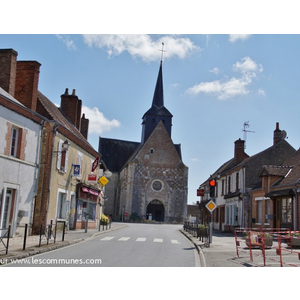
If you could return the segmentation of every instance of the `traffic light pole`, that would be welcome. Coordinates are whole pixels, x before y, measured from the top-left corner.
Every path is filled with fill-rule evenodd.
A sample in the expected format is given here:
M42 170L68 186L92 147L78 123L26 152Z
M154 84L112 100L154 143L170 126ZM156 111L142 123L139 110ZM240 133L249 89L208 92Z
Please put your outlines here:
M212 241L212 237L213 225L212 219L213 221L213 212L209 213L211 214L211 219L209 223L209 242L211 245Z

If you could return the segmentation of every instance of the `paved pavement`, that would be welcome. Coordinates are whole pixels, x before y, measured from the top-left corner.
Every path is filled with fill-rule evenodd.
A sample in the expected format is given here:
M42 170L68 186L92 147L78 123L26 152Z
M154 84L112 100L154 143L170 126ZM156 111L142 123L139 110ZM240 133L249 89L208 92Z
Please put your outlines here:
M8 249L8 253L6 256L6 250L3 244L0 241L0 265L5 264L13 260L21 259L30 256L49 251L84 241L92 238L95 236L99 235L123 228L127 225L123 223L112 223L111 226L107 228L102 226L101 225L100 232L98 228L96 229L88 229L86 234L84 229L70 230L66 231L64 238L64 241L62 241L62 232L57 233L56 241L54 244L54 238L50 239L47 246L47 241L45 237L43 238L41 243L41 247L39 247L40 235L27 236L25 251L23 248L24 237L18 237L10 238L9 243ZM6 243L6 239L4 239L4 243Z
M240 245L237 250L234 233L214 232L212 238L212 242L208 247L196 237L187 232L182 229L181 232L195 245L200 257L201 267L282 267L300 267L300 249L295 249L291 250L286 244L282 244L281 253L280 257L276 247L278 247L278 243L274 242L273 247L265 250L265 257L261 249L252 249L252 259L250 250L243 239L239 238Z
M208 247L196 237L181 228L180 230L194 245L199 255L201 267L281 267L300 267L300 249L295 249L292 251L287 247L282 247L282 256L280 258L276 249L276 243L272 248L265 251L265 261L261 249L252 249L252 258L248 247L242 241L238 250L238 255L234 236L232 233L214 232L212 238L212 242ZM6 256L4 247L0 241L0 265L5 264L12 260L21 259L30 256L49 251L84 241L105 233L126 227L126 223L112 223L110 228L103 230L102 225L100 231L98 229L88 229L87 233L83 230L67 231L65 235L64 241L62 241L62 234L58 232L55 244L52 238L47 246L46 238L42 239L41 247L39 247L39 236L28 236L26 242L26 249L23 251L23 237L17 237L11 238L9 244L8 253Z

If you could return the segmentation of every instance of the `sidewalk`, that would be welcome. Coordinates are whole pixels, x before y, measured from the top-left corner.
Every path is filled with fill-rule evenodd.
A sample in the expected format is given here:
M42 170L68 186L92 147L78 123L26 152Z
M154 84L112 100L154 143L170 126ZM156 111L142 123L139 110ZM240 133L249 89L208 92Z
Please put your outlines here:
M275 247L265 250L265 266L264 264L264 260L261 249L252 249L252 260L251 260L249 247L247 247L245 243L241 243L238 248L239 256L237 255L237 251L234 234L233 233L213 232L212 241L209 247L205 247L204 243L196 237L181 229L181 231L195 246L199 254L201 267L275 267L280 267L280 257L277 252ZM283 244L282 253L282 267L300 267L300 249L295 249L291 252L290 248Z
M0 265L3 264L8 263L12 260L21 259L30 256L56 249L77 243L88 240L96 236L122 228L127 225L123 223L115 223L113 222L110 228L106 229L106 226L104 226L104 231L102 225L99 232L99 228L92 229L88 229L86 234L84 229L71 230L65 231L64 241L62 241L62 232L58 232L56 237L56 241L54 244L54 240L52 237L47 246L47 241L45 237L43 238L41 243L41 247L39 247L40 235L27 236L26 243L26 247L24 251L23 248L24 237L15 237L9 239L8 254L6 255L6 250L3 244L0 241ZM5 244L7 239L4 239Z

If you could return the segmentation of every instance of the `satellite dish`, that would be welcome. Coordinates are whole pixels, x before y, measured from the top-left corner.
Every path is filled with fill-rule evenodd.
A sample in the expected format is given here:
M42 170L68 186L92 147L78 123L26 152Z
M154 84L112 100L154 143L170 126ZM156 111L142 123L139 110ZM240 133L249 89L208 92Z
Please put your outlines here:
M281 138L284 139L287 137L287 132L284 130L282 130L281 133Z

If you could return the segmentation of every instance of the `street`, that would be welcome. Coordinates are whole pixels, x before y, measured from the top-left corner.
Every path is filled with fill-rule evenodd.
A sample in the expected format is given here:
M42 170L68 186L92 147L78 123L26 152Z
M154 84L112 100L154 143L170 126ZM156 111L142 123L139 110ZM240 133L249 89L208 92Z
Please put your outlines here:
M73 266L78 267L82 266L87 267L191 267L200 266L199 257L195 248L185 236L178 230L182 228L182 225L153 224L136 224L128 223L125 228L103 234L81 243L59 249L30 257L7 265L7 266L28 267L57 267Z

